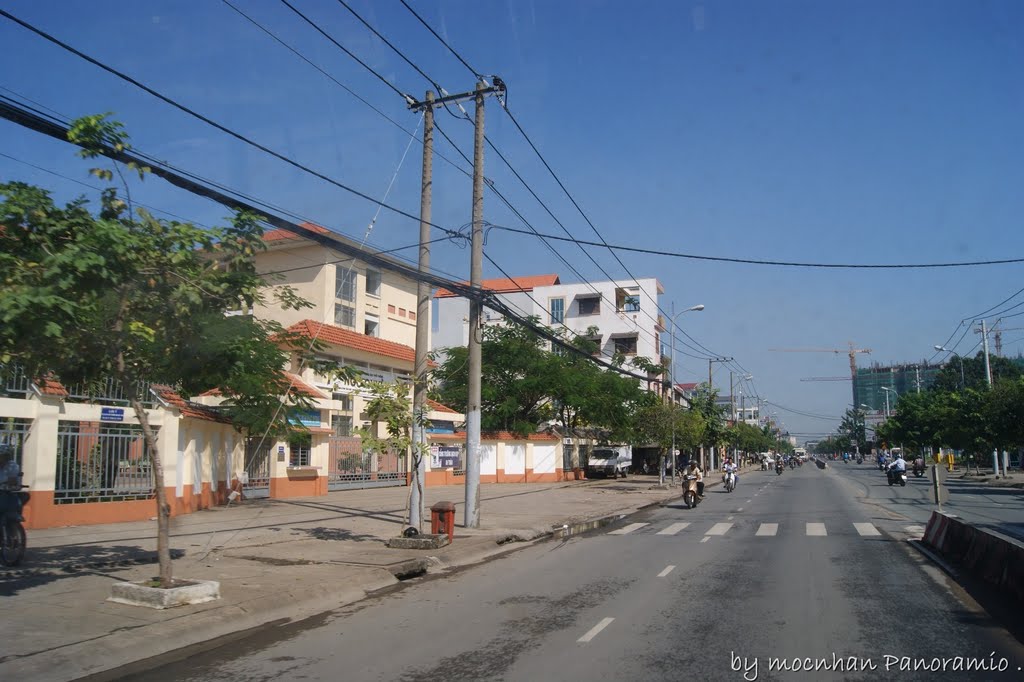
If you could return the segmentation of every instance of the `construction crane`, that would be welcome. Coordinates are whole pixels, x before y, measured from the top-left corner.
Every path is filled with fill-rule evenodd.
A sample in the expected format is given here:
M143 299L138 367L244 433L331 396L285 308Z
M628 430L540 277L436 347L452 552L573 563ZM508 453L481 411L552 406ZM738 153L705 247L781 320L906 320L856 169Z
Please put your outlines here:
M837 354L844 353L848 353L851 374L850 379L853 385L853 403L857 406L856 387L856 355L860 353L869 354L873 350L855 348L854 343L848 342L848 349L837 349L833 348L827 349L819 348L797 349L768 349L774 352L827 352ZM840 380L836 378L823 377L821 378L810 378L810 380Z
M999 322L1002 320L997 320L995 324L987 331L994 336L995 352L996 356L1002 356L1002 332L1007 331L1017 331L1024 330L1024 328L1009 328L999 327ZM981 329L976 329L973 331L977 334L981 333Z

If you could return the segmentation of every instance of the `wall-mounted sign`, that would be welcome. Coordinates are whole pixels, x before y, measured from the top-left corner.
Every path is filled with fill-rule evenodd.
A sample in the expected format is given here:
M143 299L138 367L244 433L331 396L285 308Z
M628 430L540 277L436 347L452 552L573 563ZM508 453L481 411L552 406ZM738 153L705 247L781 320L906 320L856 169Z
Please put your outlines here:
M106 407L101 407L101 413L100 420L110 422L124 422L124 408Z
M462 445L435 445L430 447L431 465L431 469L442 469L449 468L458 469L462 468Z

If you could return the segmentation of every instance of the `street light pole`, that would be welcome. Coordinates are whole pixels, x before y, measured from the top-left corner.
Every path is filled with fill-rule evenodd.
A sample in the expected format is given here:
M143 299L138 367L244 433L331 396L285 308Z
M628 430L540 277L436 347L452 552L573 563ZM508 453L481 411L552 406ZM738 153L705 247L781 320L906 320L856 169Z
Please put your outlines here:
M965 390L966 387L965 382L965 378L963 360L962 356L956 352L939 345L935 345L934 347L936 350L949 353L955 356L959 361L961 372L961 390Z
M670 378L669 387L670 405L672 410L671 414L672 426L672 443L671 452L673 459L673 481L676 477L677 463L675 456L676 443L675 442L675 426L676 422L675 417L674 359L675 351L675 332L678 316L691 311L703 311L705 307L702 303L683 310L678 313L674 313L674 302L672 305L672 316L670 330L671 351L670 358L669 376ZM659 485L665 485L665 462L663 458L661 463L659 477Z

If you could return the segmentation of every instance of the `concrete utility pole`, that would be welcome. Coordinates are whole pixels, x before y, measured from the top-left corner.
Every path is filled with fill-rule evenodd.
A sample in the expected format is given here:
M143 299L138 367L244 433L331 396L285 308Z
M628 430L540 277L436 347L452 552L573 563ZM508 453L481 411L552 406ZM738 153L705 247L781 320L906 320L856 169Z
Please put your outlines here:
M990 389L992 385L992 380L990 362L988 336L988 332L985 319L981 319L981 332L982 336L985 362L985 369L987 385ZM994 476L998 478L1000 474L999 463L999 456L997 449L992 452Z
M410 525L422 532L423 514L423 492L425 473L425 458L427 451L427 439L422 422L426 412L429 341L430 306L431 286L420 278L417 287L417 299L413 399L413 462L415 466L410 497ZM429 272L430 252L430 239L434 105L434 93L427 90L424 102L423 145L418 271L422 279Z
M468 354L467 462L466 467L464 524L468 528L477 528L480 524L479 511L480 495L481 397L482 365L481 328L482 311L481 293L483 243L483 220L484 109L485 83L478 81L475 93L475 127L472 208L472 224L470 282L475 298L470 302Z
M478 82L474 91L436 98L429 92L425 102L410 101L409 108L413 110L431 110L439 106L474 99L476 107L475 129L470 283L473 294L470 303L468 355L468 388L465 501L464 523L466 527L479 527L479 501L481 416L480 412L482 359L479 333L482 316L481 290L483 247L483 186L484 122L484 99L486 95L504 92L505 86L495 77L495 85L489 86L483 82ZM421 216L421 258L423 251L423 220ZM418 324L421 318L426 321L429 313L419 312ZM417 328L417 342L420 333Z

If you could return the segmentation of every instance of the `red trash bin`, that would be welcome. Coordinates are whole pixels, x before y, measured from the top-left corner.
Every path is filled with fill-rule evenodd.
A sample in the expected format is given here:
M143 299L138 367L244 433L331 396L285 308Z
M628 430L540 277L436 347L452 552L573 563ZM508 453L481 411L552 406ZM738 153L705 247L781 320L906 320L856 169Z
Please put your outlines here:
M456 504L449 501L442 501L435 504L431 507L431 533L436 534L443 533L448 535L450 542L454 535L454 523Z

